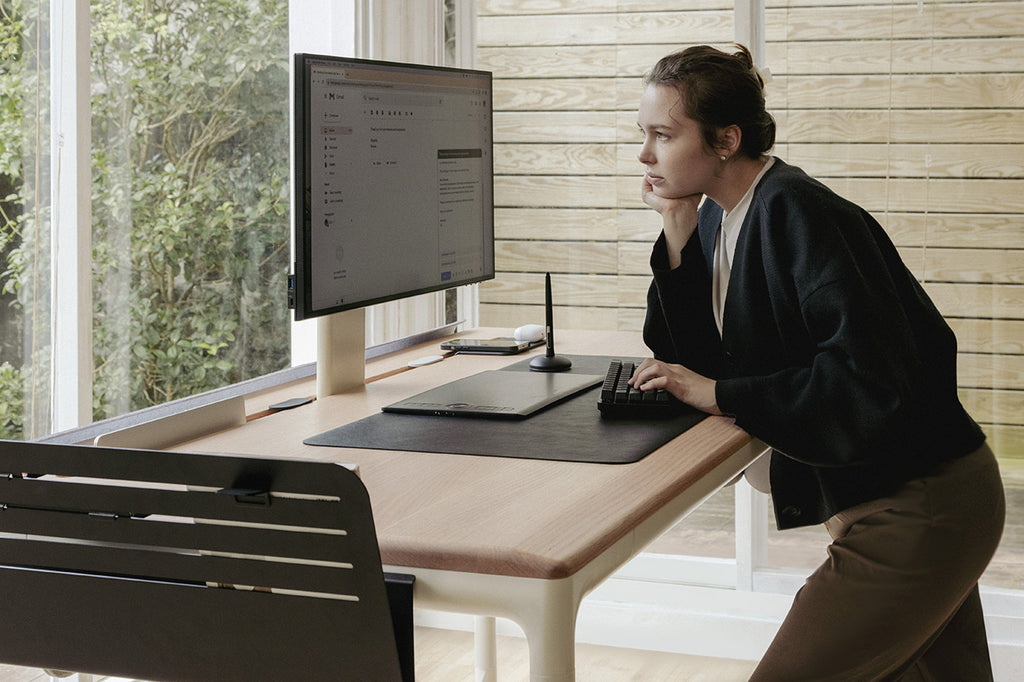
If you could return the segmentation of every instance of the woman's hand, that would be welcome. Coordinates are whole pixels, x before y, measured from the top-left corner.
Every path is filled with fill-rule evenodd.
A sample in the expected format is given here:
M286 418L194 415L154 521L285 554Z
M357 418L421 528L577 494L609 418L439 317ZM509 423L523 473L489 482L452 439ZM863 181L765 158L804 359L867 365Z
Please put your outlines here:
M656 211L662 216L670 267L678 267L680 263L680 253L697 227L698 208L703 195L697 194L680 197L666 197L658 194L645 175L642 179L641 197L645 204Z
M681 401L709 414L716 415L722 414L717 405L715 393L716 382L692 371L681 365L667 363L652 359L645 359L637 368L628 383L633 386L642 390L649 390L662 387Z

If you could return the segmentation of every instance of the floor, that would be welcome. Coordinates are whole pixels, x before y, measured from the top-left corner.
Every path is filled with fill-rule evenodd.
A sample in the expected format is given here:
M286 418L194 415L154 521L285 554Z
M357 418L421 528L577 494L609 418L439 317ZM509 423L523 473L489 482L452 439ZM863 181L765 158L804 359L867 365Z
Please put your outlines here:
M588 682L726 682L747 680L757 663L753 662L578 644L576 648L576 678ZM421 628L416 631L417 682L472 682L474 672L473 633ZM525 682L529 680L527 647L524 638L498 636L498 677L503 682Z
M581 644L576 646L577 658L577 679L589 682L725 682L747 680L755 665L751 662L615 648ZM473 682L474 676L473 633L437 629L416 628L416 682ZM501 682L527 682L529 678L527 649L524 638L498 636L498 669ZM0 665L0 682L49 682L49 678L41 670Z

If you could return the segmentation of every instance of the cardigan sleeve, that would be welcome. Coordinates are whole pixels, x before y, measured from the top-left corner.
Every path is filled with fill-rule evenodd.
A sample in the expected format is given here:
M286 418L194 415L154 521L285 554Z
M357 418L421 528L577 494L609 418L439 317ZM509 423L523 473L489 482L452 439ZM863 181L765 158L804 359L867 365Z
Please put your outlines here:
M858 208L824 192L809 192L804 198L778 194L773 203L759 203L760 221L772 229L761 250L769 291L794 290L804 328L779 331L794 347L810 349L809 353L786 366L749 374L738 373L717 382L716 397L719 408L736 417L737 424L793 459L817 466L843 466L862 464L879 457L910 435L915 421L921 419L919 395L924 374L914 332L895 278L910 277L888 239L872 230L873 219Z
M644 328L644 341L656 359L687 366L706 375L717 376L720 370L721 344L714 321L711 305L710 280L698 233L696 231L681 252L681 265L674 269L669 269L667 249L664 234L660 235L653 248L651 259L651 267L654 276L647 293L647 310Z

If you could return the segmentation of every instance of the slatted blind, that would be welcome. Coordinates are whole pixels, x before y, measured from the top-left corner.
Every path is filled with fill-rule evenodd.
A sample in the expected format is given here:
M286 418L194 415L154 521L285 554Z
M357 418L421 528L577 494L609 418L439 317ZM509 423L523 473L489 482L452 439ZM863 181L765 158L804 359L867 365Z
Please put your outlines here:
M872 212L882 223L960 338L960 393L1001 457L1024 457L1024 2L933 2L768 0L766 12L766 61L775 76L768 89L768 104L780 127L775 154L804 169ZM642 73L663 55L691 44L708 43L728 50L733 37L733 6L730 0L478 0L478 66L495 72L496 280L480 287L481 324L506 328L543 319L543 272L552 271L556 326L590 329L639 329L643 320L650 245L660 229L660 218L639 201L640 174L636 112Z

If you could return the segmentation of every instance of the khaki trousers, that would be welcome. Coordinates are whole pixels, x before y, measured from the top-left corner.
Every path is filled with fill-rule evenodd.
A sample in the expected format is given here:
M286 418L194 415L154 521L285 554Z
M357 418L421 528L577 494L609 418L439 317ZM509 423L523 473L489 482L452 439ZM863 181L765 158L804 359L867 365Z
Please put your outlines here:
M863 681L874 680L974 682L993 679L977 582L999 544L1005 517L1004 493L995 458L987 445L969 455L940 466L933 475L910 481L894 495L852 507L828 520L825 525L833 539L826 561L813 573L795 597L790 612L751 678L755 681Z

